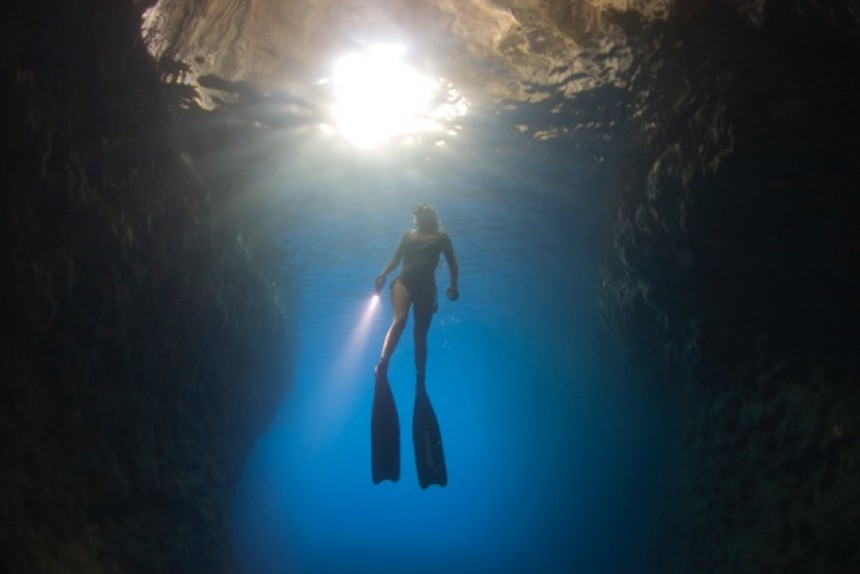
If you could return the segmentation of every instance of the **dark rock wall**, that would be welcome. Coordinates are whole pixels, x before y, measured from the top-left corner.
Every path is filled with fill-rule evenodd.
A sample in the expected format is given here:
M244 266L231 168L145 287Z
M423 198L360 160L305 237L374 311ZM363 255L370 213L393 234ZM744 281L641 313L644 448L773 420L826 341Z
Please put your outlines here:
M277 228L269 207L223 210L229 199L203 186L179 159L156 72L140 40L140 2L49 2L37 0L7 3L2 10L3 137L5 150L0 255L4 273L0 404L0 572L234 572L229 543L229 510L234 488L252 442L269 421L289 384L294 348L287 293L276 283L280 257L243 238Z
M679 1L670 19L650 25L628 19L619 23L629 31L636 59L629 75L631 113L640 121L643 153L630 168L629 182L620 199L615 237L615 259L603 289L606 313L637 360L653 366L662 383L676 386L683 401L684 435L680 451L676 542L669 551L675 572L850 572L860 570L860 398L858 386L858 253L860 246L855 204L860 172L856 154L860 125L857 103L860 66L860 11L855 3L756 3Z

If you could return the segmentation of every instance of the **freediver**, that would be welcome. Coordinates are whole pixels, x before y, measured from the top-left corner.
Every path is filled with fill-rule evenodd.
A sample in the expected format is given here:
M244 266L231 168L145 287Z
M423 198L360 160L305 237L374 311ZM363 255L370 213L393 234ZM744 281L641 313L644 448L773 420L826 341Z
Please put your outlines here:
M423 489L432 484L447 485L447 477L441 436L436 418L426 392L427 337L432 317L437 309L437 292L435 273L440 253L444 255L449 268L450 282L446 294L449 300L456 301L459 297L458 282L458 266L450 237L440 229L438 214L429 204L420 204L414 208L415 227L403 234L394 256L386 265L375 281L375 292L381 292L387 275L402 263L402 269L391 285L392 322L385 337L380 358L374 369L375 387L371 429L373 478L374 484L386 480L398 481L400 472L399 425L396 408L387 377L389 361L396 348L406 324L410 307L413 311L414 356L416 371L416 395L413 422L413 438L419 482Z

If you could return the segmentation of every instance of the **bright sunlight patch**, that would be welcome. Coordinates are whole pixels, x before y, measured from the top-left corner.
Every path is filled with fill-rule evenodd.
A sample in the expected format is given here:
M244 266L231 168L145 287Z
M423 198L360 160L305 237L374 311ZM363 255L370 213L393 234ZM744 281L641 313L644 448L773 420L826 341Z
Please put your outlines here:
M332 110L338 133L358 147L371 148L429 131L443 129L441 121L466 114L466 101L451 88L440 98L444 81L424 76L403 61L407 49L397 44L380 44L368 48L365 52L347 55L336 61L333 78L335 102Z

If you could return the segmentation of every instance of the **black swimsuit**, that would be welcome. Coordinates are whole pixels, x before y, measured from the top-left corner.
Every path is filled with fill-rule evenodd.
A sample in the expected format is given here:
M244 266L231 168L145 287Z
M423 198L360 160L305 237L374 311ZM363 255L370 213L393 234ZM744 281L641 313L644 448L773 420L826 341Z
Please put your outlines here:
M432 313L436 311L437 304L436 297L435 271L439 257L445 243L443 234L437 234L427 237L418 237L411 233L406 233L398 249L398 254L403 257L403 269L395 280L401 282L408 292L417 312L425 312Z

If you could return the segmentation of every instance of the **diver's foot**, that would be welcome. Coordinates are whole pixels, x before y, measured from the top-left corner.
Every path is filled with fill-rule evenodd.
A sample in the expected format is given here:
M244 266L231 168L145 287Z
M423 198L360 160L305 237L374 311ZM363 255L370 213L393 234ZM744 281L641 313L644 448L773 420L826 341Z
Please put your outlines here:
M416 375L416 393L426 392L425 379L424 375Z

